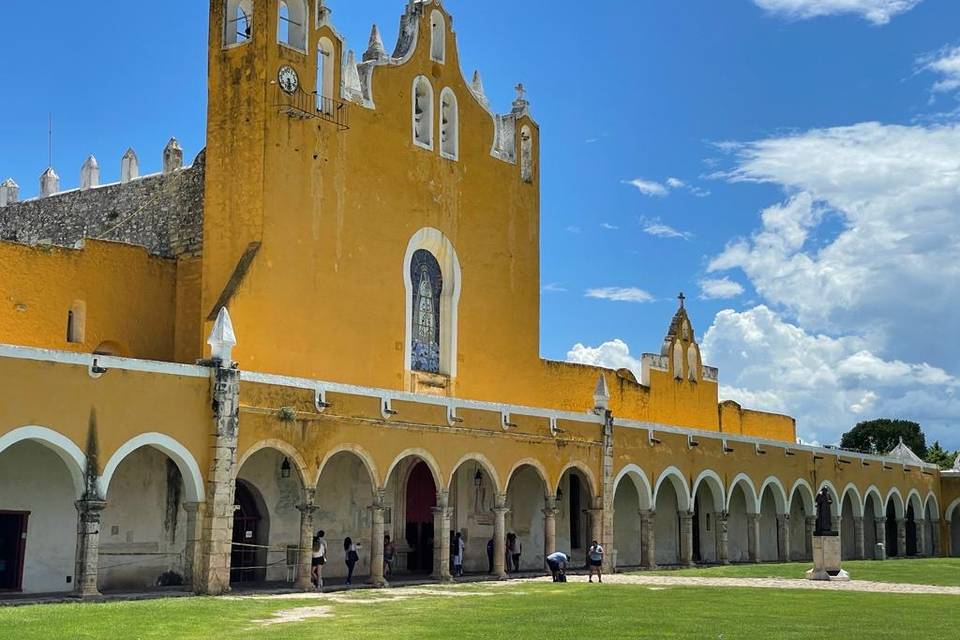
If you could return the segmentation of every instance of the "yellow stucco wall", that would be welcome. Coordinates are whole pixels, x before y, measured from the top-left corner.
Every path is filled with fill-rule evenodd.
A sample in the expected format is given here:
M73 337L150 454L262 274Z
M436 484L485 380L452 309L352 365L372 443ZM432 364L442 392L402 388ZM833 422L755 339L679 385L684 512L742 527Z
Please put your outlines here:
M5 343L91 353L105 342L120 346L124 355L145 359L174 360L177 270L175 262L149 256L143 248L116 243L88 240L80 250L46 246L28 246L4 242L0 243L0 271L6 275L0 281L0 342ZM85 327L82 343L67 343L67 314L78 300L85 306Z

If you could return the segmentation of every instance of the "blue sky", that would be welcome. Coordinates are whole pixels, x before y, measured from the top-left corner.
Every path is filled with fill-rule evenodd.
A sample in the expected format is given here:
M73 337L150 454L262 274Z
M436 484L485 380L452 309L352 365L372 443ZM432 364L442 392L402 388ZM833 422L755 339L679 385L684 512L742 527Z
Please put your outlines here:
M881 416L914 418L950 447L960 447L960 340L960 111L960 5L952 0L702 0L587 3L567 1L516 0L510 4L448 0L466 73L478 67L496 110L507 111L517 82L526 83L534 115L542 127L542 352L545 357L633 367L641 352L657 351L682 289L710 364L721 367L722 394L750 406L797 415L803 440L832 443L856 421ZM178 0L163 6L105 0L94 4L5 2L0 50L7 82L0 108L0 179L14 177L26 198L36 194L38 177L47 164L47 116L54 113L56 166L66 188L75 186L85 155L95 153L107 182L118 178L120 156L129 145L138 151L143 171L157 171L164 142L175 134L191 158L204 143L207 2ZM353 48L364 50L371 23L378 23L391 50L402 0L329 1L335 24Z

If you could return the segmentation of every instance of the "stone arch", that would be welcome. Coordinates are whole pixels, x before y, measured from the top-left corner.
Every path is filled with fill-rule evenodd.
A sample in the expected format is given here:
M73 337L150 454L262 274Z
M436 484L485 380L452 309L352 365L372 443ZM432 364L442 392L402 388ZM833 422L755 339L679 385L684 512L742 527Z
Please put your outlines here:
M454 91L446 86L441 92L439 113L440 151L442 157L456 161L459 157L459 132L460 128L458 100Z
M934 517L933 521L939 522L940 520L939 502L935 495L931 492L929 492L924 503L924 513L931 513ZM930 511L931 501L932 503L932 512Z
M278 20L277 37L278 43L292 48L302 52L306 52L307 46L308 20L308 10L306 0L280 0L278 4L277 16Z
M871 504L876 518L883 517L883 513L885 504L882 496L876 485L870 485L863 495L864 515L866 511L868 504Z
M300 480L301 487L306 487L308 475L307 471L308 465L299 452L291 445L284 441L276 439L266 439L258 442L251 446L238 460L235 469L240 470L243 466L252 456L261 451L267 449L274 449L286 457L292 463L292 467L296 470L298 479Z
M537 473L543 485L545 491L549 492L552 486L548 479L548 474L544 466L538 460L531 458L525 458L518 461L512 466L510 471L507 475L505 490L509 488L517 472L524 467L530 467Z
M399 453L394 459L387 471L384 477L386 482L388 482L397 466L407 458L417 458L426 464L431 473L436 487L439 490L448 486L444 483L440 468L434 457L430 453L423 449L419 448L410 448Z
M632 481L639 497L639 509L651 509L653 502L653 493L645 472L638 466L634 464L627 464L620 472L617 476L613 484L615 494L620 483L623 479L628 478Z
M561 547L556 539L562 530L562 510L558 505L561 501L551 493L555 490L547 479L548 474L540 462L530 457L516 462L507 476L505 488L508 511L505 518L505 533L515 535L523 548L521 562L521 569L542 568L545 554ZM547 535L544 511L548 507L556 507L554 511L554 549L547 549ZM511 568L508 560L507 572L517 569ZM565 552L572 553L572 549L564 548Z
M567 463L559 473L556 482L552 485L555 491L564 476L568 471L575 470L581 473L587 481L589 493L592 502L596 500L597 495L597 483L593 472L587 464L578 460L574 460Z
M789 500L784 487L780 480L774 476L770 476L764 481L759 490L758 497L762 501L766 489L770 488L776 505L776 514L781 515L789 513Z
M228 47L248 42L253 37L253 14L254 4L253 0L227 0L224 5L225 9L224 22L223 47Z
M791 489L790 496L791 508L793 504L794 497L799 495L802 501L802 505L806 513L812 515L815 513L815 503L814 501L815 495L810 483L803 479L798 479L793 485Z
M736 476L730 484L727 494L727 510L729 511L735 488L740 487L746 498L747 514L757 514L759 511L759 498L754 485L749 476L745 473L741 473Z
M813 489L807 481L801 478L795 481L791 488L789 496L790 524L790 539L789 560L794 561L812 559L812 542L807 533L806 523L807 519L815 515L814 496Z
M826 488L830 494L832 499L831 512L832 517L836 518L841 516L842 503L842 499L835 487L829 480L823 480L820 484L817 490L818 494L823 488Z
M431 39L430 56L432 61L444 64L446 59L446 19L441 11L434 9L431 14Z
M707 469L701 472L694 482L691 494L695 499L699 486L703 483L710 487L714 500L714 507L715 511L720 512L724 511L726 506L726 494L721 477L715 471Z
M677 494L679 511L689 511L691 508L691 498L690 489L687 483L686 479L677 467L671 466L664 470L659 477L655 486L654 493L654 503L656 503L656 499L662 486L665 481L670 481L674 488Z
M424 149L432 150L434 145L433 113L434 93L433 86L426 77L421 75L414 79L412 88L411 115L412 138L415 145Z
M918 490L914 489L911 489L905 502L905 506L912 505L916 520L922 518L924 513L924 506L923 501Z
M0 436L0 453L19 442L28 441L36 442L53 451L65 464L70 474L75 490L76 498L81 498L85 490L84 474L86 466L86 455L71 439L49 428L37 426L23 426Z
M121 462L130 454L143 447L152 447L167 455L177 465L183 479L186 497L189 502L201 502L205 501L204 481L203 476L192 453L172 437L158 433L147 433L133 438L122 445L111 457L105 466L100 482L102 495L106 495L112 478Z
M884 502L885 508L892 502L897 519L901 519L905 517L905 504L902 495L897 487L894 487L890 489Z
M948 506L944 514L944 518L948 521L952 520L954 513L960 509L960 498L957 498ZM960 552L960 550L957 551Z
M350 453L357 457L365 468L369 476L371 485L375 490L382 485L377 470L376 464L371 455L364 449L358 445L348 444L342 444L328 451L321 462L314 477L314 481L310 486L317 486L324 469L334 456L343 453Z
M439 263L443 285L440 295L440 373L455 379L457 374L458 332L458 310L462 285L462 277L460 264L456 250L452 242L440 231L431 227L425 227L416 232L409 241L404 259L402 275L405 289L405 371L412 371L413 355L413 310L414 285L411 275L411 268L415 252L422 250L429 252Z
M481 466L493 481L495 490L498 494L505 491L505 487L501 482L495 467L489 459L485 455L478 453L470 453L461 457L453 466L446 485L448 491L452 483L454 478L460 468L466 463L473 462Z
M863 498L859 490L853 482L847 484L843 491L841 500L843 500L847 495L852 493L851 498L851 504L853 508L853 515L856 517L863 517L864 507L864 503Z

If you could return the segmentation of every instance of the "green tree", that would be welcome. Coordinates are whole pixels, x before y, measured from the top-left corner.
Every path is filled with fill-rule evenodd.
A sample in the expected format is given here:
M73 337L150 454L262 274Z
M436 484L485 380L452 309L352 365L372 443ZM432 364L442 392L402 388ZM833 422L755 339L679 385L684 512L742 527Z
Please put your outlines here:
M952 469L955 462L956 454L942 448L938 440L928 449L925 461L932 464L937 464L942 469Z
M858 423L853 429L842 436L841 443L842 448L877 454L885 454L894 449L902 438L905 444L918 456L923 459L928 454L924 435L920 425L916 422L905 420L877 419Z

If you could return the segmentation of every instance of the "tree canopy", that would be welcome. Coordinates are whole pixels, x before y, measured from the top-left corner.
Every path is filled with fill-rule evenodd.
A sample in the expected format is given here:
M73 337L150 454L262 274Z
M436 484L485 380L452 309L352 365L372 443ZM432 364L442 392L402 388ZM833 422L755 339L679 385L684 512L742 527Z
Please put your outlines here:
M844 433L841 439L841 447L866 453L879 454L885 454L891 451L898 445L901 438L908 447L920 458L927 458L927 448L924 434L919 424L915 422L906 420L877 419L858 423L851 431Z
M938 440L928 449L925 461L932 464L936 464L942 469L952 469L956 458L956 453L948 451L941 446Z

